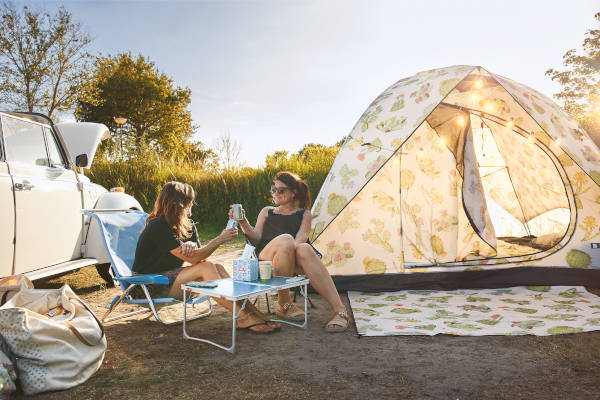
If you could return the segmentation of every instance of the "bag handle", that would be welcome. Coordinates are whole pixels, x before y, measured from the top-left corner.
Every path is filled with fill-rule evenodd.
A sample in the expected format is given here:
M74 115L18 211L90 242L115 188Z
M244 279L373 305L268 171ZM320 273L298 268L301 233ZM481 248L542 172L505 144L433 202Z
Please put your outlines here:
M102 334L99 339L96 343L91 343L79 332L77 328L67 321L62 321L61 323L68 327L80 341L84 344L88 346L93 347L97 345L101 342L105 335L104 327L102 323L98 319L92 310L82 301L78 298L74 297L70 297L71 300L77 300L93 317L97 323L101 330Z

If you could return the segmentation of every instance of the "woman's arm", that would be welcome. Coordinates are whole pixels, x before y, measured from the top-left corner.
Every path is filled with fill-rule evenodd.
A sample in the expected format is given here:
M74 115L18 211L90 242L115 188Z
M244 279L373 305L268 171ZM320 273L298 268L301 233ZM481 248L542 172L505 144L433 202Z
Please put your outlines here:
M310 210L305 210L303 216L302 222L297 234L296 233L295 242L297 244L306 243L308 239L310 233L312 217Z
M244 209L243 212L243 219L239 223L240 227L250 242L255 246L259 243L262 237L262 233L265 221L268 214L269 207L264 207L260 212L257 218L256 226L253 228L246 218Z
M180 259L184 261L196 264L208 258L219 246L232 240L238 235L238 228L224 229L221 234L217 237L208 242L208 243L200 248L193 250L189 252L185 250L185 243L175 249L171 250L171 253Z

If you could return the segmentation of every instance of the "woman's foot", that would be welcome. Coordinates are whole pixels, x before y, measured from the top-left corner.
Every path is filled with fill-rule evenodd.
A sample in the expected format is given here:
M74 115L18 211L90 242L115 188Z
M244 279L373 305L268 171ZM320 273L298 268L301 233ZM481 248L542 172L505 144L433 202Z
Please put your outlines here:
M275 330L280 329L283 325L279 322L273 321L267 316L258 310L252 303L248 303L246 306L246 311L252 314L257 318L267 323L267 325L274 327Z
M328 323L325 327L325 330L330 333L333 333L345 331L349 325L350 319L346 311L335 312L333 317Z
M260 318L255 315L251 313L246 313L246 315L238 318L237 323L238 321L237 327L241 329L247 329L255 333L269 333L273 332L276 328Z
M292 303L286 303L280 306L276 314L279 317L291 321L300 322L305 320L305 313Z

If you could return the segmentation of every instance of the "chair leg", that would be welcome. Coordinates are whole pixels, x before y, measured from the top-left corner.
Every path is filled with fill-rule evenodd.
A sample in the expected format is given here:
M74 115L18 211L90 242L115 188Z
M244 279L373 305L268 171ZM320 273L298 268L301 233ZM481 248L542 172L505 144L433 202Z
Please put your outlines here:
M307 292L306 295L306 297L309 303L311 308L318 308L318 307L314 305L310 298L310 297ZM296 302L296 298L299 291L298 288L295 288L293 297L293 301L294 303Z
M155 307L151 297L146 286L147 285L141 284L143 285L140 285L148 301L148 305L149 305L157 321L164 325L169 325L167 324L161 320Z
M268 294L265 294L265 298L267 307L267 313L270 314L271 314L269 301Z
M141 310L123 314L109 319L108 317L114 309L115 310L122 301L136 285L130 285L121 295L120 297L113 301L108 310L101 319L102 322L108 322L125 317L143 312L147 312L149 310Z

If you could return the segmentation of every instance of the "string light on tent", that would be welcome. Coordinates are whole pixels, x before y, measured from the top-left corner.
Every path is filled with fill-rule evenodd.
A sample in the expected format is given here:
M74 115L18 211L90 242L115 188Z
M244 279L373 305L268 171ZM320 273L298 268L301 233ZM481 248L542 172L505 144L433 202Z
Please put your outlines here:
M478 90L483 88L483 81L481 79L477 79L474 83L473 87Z
M466 125L466 118L463 116L461 115L457 117L456 122L458 125L462 127Z
M512 129L513 125L514 127L514 122L512 118L507 122L506 127Z

